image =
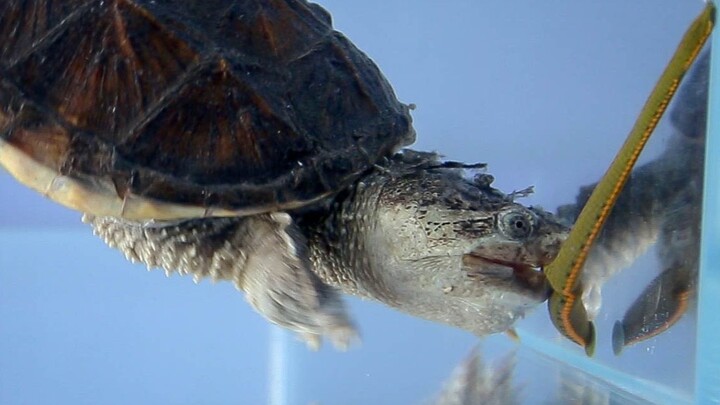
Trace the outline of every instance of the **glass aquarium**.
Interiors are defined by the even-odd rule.
[[[720,223],[720,115],[720,62],[709,60],[709,45],[642,155],[622,200],[591,261],[597,287],[597,348],[593,358],[556,332],[543,303],[516,324],[516,333],[484,337],[406,315],[377,303],[345,297],[363,340],[343,353],[328,344],[312,352],[292,334],[268,324],[230,283],[199,282],[131,264],[96,237],[75,212],[62,208],[18,184],[0,169],[0,399],[0,404],[156,404],[478,404],[482,403],[699,404],[720,402],[720,351],[713,336],[718,334]],[[588,187],[600,180],[688,25],[704,6],[702,1],[566,2],[539,5],[532,2],[409,2],[398,0],[353,2],[326,0],[319,2],[332,14],[335,27],[367,53],[387,76],[401,101],[417,105],[412,117],[419,138],[413,148],[441,152],[448,160],[487,163],[496,187],[508,193],[534,186],[534,193],[520,201],[573,219]]]

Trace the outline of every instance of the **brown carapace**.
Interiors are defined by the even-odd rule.
[[[0,163],[22,182],[61,203],[87,213],[137,219],[162,219],[241,215],[296,208],[315,201],[345,187],[384,156],[415,140],[407,107],[399,101],[373,62],[333,28],[328,13],[316,5],[294,0],[181,0],[4,0],[0,6]]]

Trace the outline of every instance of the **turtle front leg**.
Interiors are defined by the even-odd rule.
[[[346,348],[357,335],[339,295],[333,288],[324,284],[310,268],[306,240],[289,215],[282,212],[241,218],[209,218],[167,222],[137,222],[111,217],[96,217],[85,214],[83,221],[92,225],[95,234],[99,236],[110,246],[121,250],[129,260],[164,269],[167,273],[192,274],[196,282],[207,276],[215,280],[232,280],[238,288],[246,293],[246,298],[255,309],[270,321],[299,333],[311,348],[318,348],[324,335],[338,348]]]

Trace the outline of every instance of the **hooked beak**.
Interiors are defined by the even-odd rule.
[[[471,278],[482,278],[484,282],[495,281],[490,284],[507,285],[512,290],[524,295],[531,297],[541,303],[550,297],[551,290],[541,267],[536,267],[526,264],[510,262],[489,258],[471,252],[464,255],[462,261],[465,270]]]

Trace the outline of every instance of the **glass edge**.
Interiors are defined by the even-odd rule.
[[[720,350],[718,350],[717,337],[720,332],[720,319],[717,315],[717,308],[720,304],[718,293],[720,289],[720,145],[720,53],[712,52],[711,56],[707,127],[703,206],[698,291],[698,306],[695,403],[702,404],[720,402]],[[712,38],[712,49],[720,49],[720,36],[716,33]]]

